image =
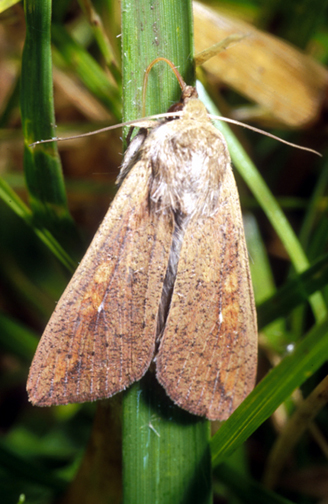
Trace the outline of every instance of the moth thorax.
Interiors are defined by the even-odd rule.
[[[158,211],[180,213],[189,217],[198,216],[209,216],[214,215],[218,208],[221,183],[226,169],[230,162],[229,155],[225,144],[222,140],[221,135],[210,124],[204,125],[195,121],[186,121],[178,120],[165,124],[152,133],[153,139],[148,154],[152,172],[150,192],[150,199]]]
[[[183,110],[183,114],[184,118],[189,118],[193,120],[197,120],[207,122],[209,121],[208,116],[208,114],[205,105],[198,99],[194,99],[196,98],[192,97],[188,99],[187,99],[184,106]]]

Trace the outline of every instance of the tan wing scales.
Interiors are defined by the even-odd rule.
[[[220,194],[220,206],[216,214],[212,217],[193,219],[189,224],[184,238],[169,315],[157,357],[157,377],[170,397],[180,406],[195,414],[205,416],[212,420],[224,420],[228,417],[253,388],[256,374],[257,354],[257,334],[256,317],[238,194],[231,169],[229,165],[225,171]]]
[[[30,401],[41,406],[94,400],[111,396],[142,377],[149,366],[154,352],[156,325],[155,320],[171,242],[170,223],[165,220],[165,216],[150,215],[148,207],[148,192],[149,174],[144,163],[138,162],[123,183],[82,261],[58,303],[41,339],[30,370],[27,387]]]

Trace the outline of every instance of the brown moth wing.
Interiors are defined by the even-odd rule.
[[[156,317],[171,241],[171,234],[167,232],[171,225],[163,215],[150,214],[148,204],[150,168],[141,160],[133,168],[124,181],[82,261],[58,303],[41,339],[30,370],[27,387],[31,402],[40,406],[88,401],[109,397],[142,377],[148,368],[153,357],[156,333]]]
[[[254,387],[257,361],[257,333],[256,316],[240,207],[237,190],[231,168],[228,164],[223,175],[220,197],[219,209],[212,217],[193,218],[188,225],[182,246],[175,285],[168,318],[157,357],[157,377],[169,396],[180,406],[197,415],[205,416],[211,420],[226,420],[230,415]]]

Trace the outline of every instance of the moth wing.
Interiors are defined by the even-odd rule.
[[[211,420],[224,420],[230,415],[254,387],[257,363],[257,323],[238,193],[231,168],[225,169],[225,175],[220,194],[220,207],[213,217],[200,218],[191,220],[186,230],[180,255],[176,280],[167,321],[156,360],[157,376],[169,396],[181,407],[195,414],[205,416]]]
[[[89,401],[109,397],[143,376],[153,358],[156,330],[156,317],[171,241],[164,215],[150,214],[148,206],[149,174],[145,163],[138,161],[124,181],[83,259],[59,301],[41,339],[31,366],[27,387],[31,402],[43,406]]]

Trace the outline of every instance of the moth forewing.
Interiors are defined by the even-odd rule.
[[[82,261],[58,303],[41,339],[30,369],[27,388],[31,402],[41,406],[89,401],[109,397],[142,377],[148,368],[154,355],[156,324],[155,317],[158,307],[171,239],[166,215],[150,214],[148,205],[149,168],[142,159],[135,164],[125,179]]]
[[[238,194],[230,164],[230,158],[224,138],[208,121],[199,109],[206,108],[196,100],[192,108],[198,110],[193,130],[190,125],[185,125],[194,143],[189,149],[184,145],[189,172],[194,174],[201,173],[209,183],[203,185],[203,193],[197,199],[198,207],[189,221],[183,240],[170,308],[156,361],[158,379],[170,397],[178,404],[192,413],[205,416],[212,420],[224,420],[230,415],[254,387],[257,361],[257,330],[255,309]],[[217,185],[218,191],[213,190],[212,179]],[[187,138],[183,135],[182,144]],[[181,132],[185,129],[181,124]]]
[[[205,416],[211,420],[227,418],[254,386],[256,365],[256,318],[238,195],[231,169],[227,145],[221,133],[211,124],[204,106],[195,96],[195,89],[186,86],[182,115],[170,121],[147,124],[132,142],[126,154],[118,180],[121,187],[86,254],[59,302],[41,339],[31,367],[27,386],[31,402],[40,405],[65,404],[109,397],[142,377],[154,360],[157,377],[173,401],[192,413]]]

